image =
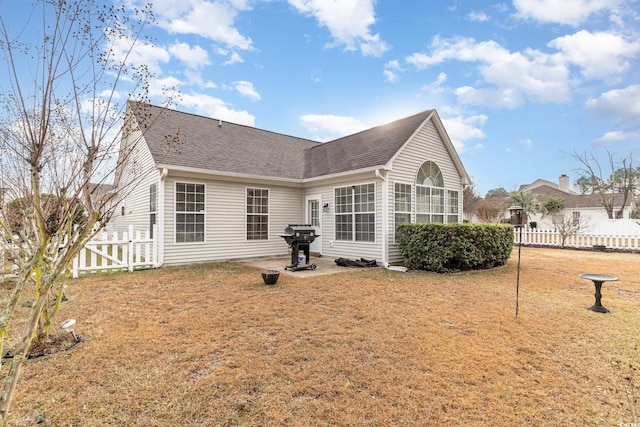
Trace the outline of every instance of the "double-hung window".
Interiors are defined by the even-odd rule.
[[[459,191],[447,190],[447,223],[455,223],[459,222]]]
[[[268,240],[269,210],[269,189],[246,188],[246,240]]]
[[[204,184],[183,183],[176,182],[175,199],[176,229],[175,241],[178,243],[204,242],[205,206],[205,188]]]
[[[152,238],[154,237],[153,232],[154,234],[154,227],[156,223],[157,201],[157,184],[155,183],[150,185],[149,202],[149,209],[150,215],[149,219],[150,233],[150,237]]]
[[[397,232],[398,225],[411,222],[412,192],[412,185],[409,184],[395,183],[394,188],[394,201],[395,213],[396,241],[398,237]]]
[[[375,185],[372,183],[345,187],[336,188],[334,193],[335,201],[335,239],[344,241],[375,242]]]

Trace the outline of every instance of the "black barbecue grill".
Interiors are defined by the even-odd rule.
[[[310,256],[310,244],[319,236],[315,234],[315,230],[311,225],[307,224],[300,225],[294,224],[289,224],[280,236],[283,237],[291,249],[291,265],[286,266],[285,270],[297,271],[298,270],[316,270],[316,264],[309,264]],[[305,258],[305,265],[299,265],[299,257],[300,251],[303,251]]]

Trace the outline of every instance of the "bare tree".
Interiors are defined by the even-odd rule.
[[[616,160],[613,153],[607,151],[607,157],[608,161],[605,170],[601,165],[599,160],[594,154],[589,152],[579,153],[575,151],[570,155],[581,164],[576,171],[591,180],[591,185],[592,193],[598,195],[600,202],[607,213],[609,219],[618,219],[623,217],[623,213],[628,201],[632,198],[636,183],[638,178],[637,171],[633,166],[633,161],[632,154],[625,158],[620,158]],[[617,204],[620,208],[615,212],[613,211]]]
[[[469,185],[464,188],[463,195],[463,211],[464,217],[467,221],[471,221],[476,211],[478,203],[482,200],[475,192],[473,185]]]
[[[485,195],[485,199],[502,198],[508,198],[509,196],[509,192],[502,187],[492,189],[488,190],[486,194]]]
[[[569,216],[563,216],[561,215],[555,219],[553,223],[554,230],[560,234],[561,240],[561,247],[565,247],[567,239],[571,236],[578,234],[586,225],[583,221],[583,223]]]
[[[507,199],[497,198],[491,199],[479,199],[476,205],[475,213],[479,220],[484,223],[498,223],[502,219],[509,204]]]
[[[72,260],[86,242],[112,215],[118,200],[137,179],[132,176],[130,183],[119,182],[122,193],[98,197],[99,186],[111,182],[120,162],[124,162],[136,143],[131,142],[124,153],[120,146],[123,135],[143,135],[123,120],[128,99],[147,102],[152,74],[146,64],[132,62],[132,54],[139,45],[150,44],[141,33],[153,16],[149,5],[141,9],[127,10],[122,6],[109,6],[97,1],[36,0],[26,23],[19,28],[15,22],[6,22],[0,15],[0,48],[8,86],[2,88],[0,120],[4,185],[8,190],[5,200],[14,202],[22,214],[11,224],[0,217],[0,248],[6,250],[10,261],[18,268],[15,286],[0,316],[0,352],[9,339],[9,329],[16,306],[24,291],[33,292],[31,307],[24,330],[19,332],[0,396],[0,419],[5,426],[22,365],[34,340],[47,333],[62,296],[64,277]],[[25,34],[31,34],[34,45],[20,38]]]

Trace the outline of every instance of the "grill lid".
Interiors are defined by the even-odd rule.
[[[315,229],[311,225],[307,224],[300,225],[298,224],[289,224],[281,235],[289,245],[296,244],[310,244],[319,236],[315,233]]]
[[[315,235],[315,229],[309,224],[289,224],[284,231],[285,234],[290,234],[294,236],[305,235],[303,234],[310,235]]]

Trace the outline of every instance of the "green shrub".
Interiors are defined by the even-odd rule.
[[[406,267],[413,270],[424,270],[442,273],[482,269],[486,269],[506,264],[513,248],[514,240],[513,227],[509,225],[489,224],[450,224],[428,223],[426,224],[403,224],[398,226],[399,236],[399,249],[404,258]]]

